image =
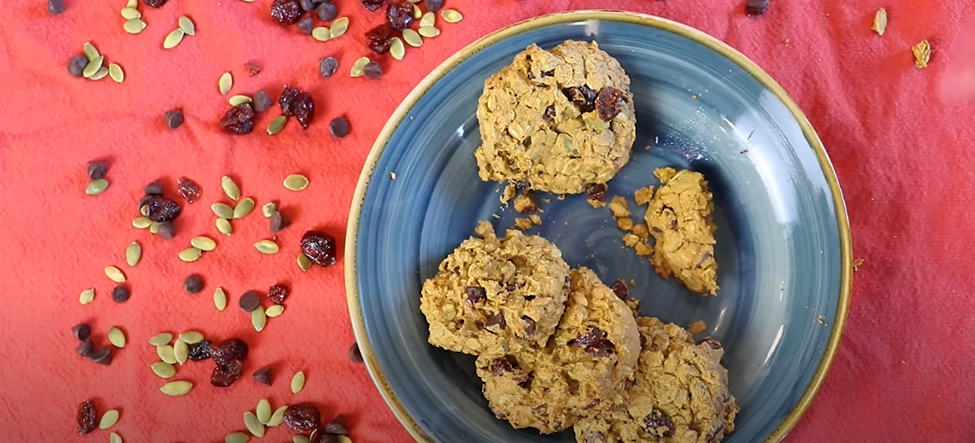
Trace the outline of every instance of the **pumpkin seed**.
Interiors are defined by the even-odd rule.
[[[174,357],[176,361],[179,365],[183,365],[187,361],[188,357],[188,347],[187,343],[181,340],[177,340],[173,346],[174,353]]]
[[[267,318],[264,308],[259,305],[255,310],[251,312],[251,319],[252,325],[257,332],[261,332],[266,326]]]
[[[239,219],[244,217],[251,213],[255,206],[255,203],[253,199],[248,197],[238,202],[234,209],[233,214],[233,219]]]
[[[182,29],[177,28],[169,33],[165,38],[163,44],[163,49],[171,49],[177,46],[182,40],[185,34]]]
[[[280,407],[273,413],[268,421],[267,426],[271,427],[275,427],[281,425],[284,419],[284,415],[288,407],[287,405]]]
[[[163,332],[156,335],[149,339],[149,344],[157,347],[166,345],[171,342],[173,338],[172,334],[167,332]]]
[[[265,433],[265,429],[263,425],[259,421],[255,415],[249,411],[248,411],[243,414],[243,419],[245,426],[252,435],[259,438],[263,437]]]
[[[304,254],[300,253],[297,257],[297,263],[299,267],[302,271],[306,271],[311,268],[312,263],[310,259]]]
[[[112,427],[118,422],[119,418],[119,411],[114,409],[107,411],[102,415],[99,424],[99,429],[106,430]]]
[[[142,253],[142,249],[138,242],[132,242],[127,248],[125,253],[126,261],[129,266],[133,267],[137,265],[141,258]]]
[[[132,226],[139,229],[146,229],[150,226],[151,222],[148,218],[144,216],[140,216],[133,220]]]
[[[138,0],[127,0],[126,7],[131,8],[137,8],[138,6]]]
[[[218,89],[221,95],[227,94],[231,88],[233,84],[233,80],[232,76],[230,72],[224,72],[220,77],[218,81]]]
[[[225,443],[244,443],[249,442],[250,436],[245,433],[241,432],[235,432],[228,434],[225,438]]]
[[[258,402],[256,407],[255,412],[256,417],[261,424],[265,425],[269,422],[272,412],[270,403],[267,399],[263,399]]]
[[[97,195],[105,191],[109,185],[109,182],[105,179],[99,179],[90,182],[86,188],[85,193],[88,195]]]
[[[197,331],[185,331],[179,335],[179,340],[189,345],[200,343],[204,338],[203,334]]]
[[[263,205],[262,210],[262,215],[267,218],[271,217],[277,210],[277,206],[275,202],[270,202]]]
[[[121,84],[124,80],[124,73],[121,67],[118,64],[112,63],[109,66],[109,76],[116,82]]]
[[[197,236],[191,240],[190,245],[202,251],[208,252],[213,251],[216,247],[215,241],[205,236]]]
[[[292,441],[294,443],[309,443],[309,440],[307,436],[302,435],[298,434],[300,435],[294,435]]]
[[[121,16],[127,20],[137,19],[141,19],[141,14],[136,8],[132,7],[125,7],[120,12]]]
[[[272,305],[265,310],[266,316],[269,318],[274,318],[280,316],[284,311],[284,305]]]
[[[397,60],[402,60],[405,55],[405,47],[403,41],[398,37],[394,37],[391,42],[390,50],[389,50],[392,57]]]
[[[188,381],[173,381],[175,382],[170,382],[162,386],[160,389],[164,394],[171,396],[179,396],[184,395],[191,391],[193,384]]]
[[[88,78],[93,81],[97,81],[102,79],[109,75],[109,69],[104,66],[101,66],[92,76]]]
[[[270,240],[262,240],[255,243],[254,246],[257,250],[265,254],[274,254],[279,251],[279,247],[274,241]]]
[[[227,305],[227,298],[225,293],[222,288],[218,287],[214,293],[213,300],[215,308],[219,311],[223,311]]]
[[[312,29],[311,35],[314,39],[318,41],[323,42],[328,41],[331,37],[331,33],[329,27],[316,27]]]
[[[290,386],[290,388],[293,394],[297,394],[301,392],[304,387],[306,379],[305,380],[305,375],[302,371],[298,371],[293,377]]]
[[[414,29],[407,28],[402,31],[403,41],[404,39],[405,43],[413,47],[418,47],[422,46],[422,38]]]
[[[420,27],[431,27],[435,25],[436,15],[434,12],[427,12],[421,17],[419,24]]]
[[[187,35],[191,36],[195,35],[195,25],[193,21],[189,17],[185,16],[181,16],[178,20],[178,24],[179,28]]]
[[[201,250],[194,247],[190,247],[181,251],[178,255],[178,257],[181,261],[188,262],[194,262],[198,260],[202,254]]]
[[[407,0],[411,3],[415,4],[420,2],[422,0]]]
[[[95,290],[93,289],[88,289],[84,290],[80,293],[79,300],[80,304],[85,305],[91,303],[94,299],[95,294]]]
[[[337,38],[345,34],[348,28],[349,24],[349,18],[345,17],[341,17],[333,21],[330,32],[330,38]]]
[[[336,437],[336,443],[353,443],[353,442],[350,437],[343,435],[339,435],[337,436]]]
[[[364,67],[371,61],[368,57],[361,57],[355,61],[351,69],[351,74],[350,76],[354,78],[363,76]]]
[[[83,52],[90,63],[100,56],[99,52],[90,42],[86,42],[83,46]]]
[[[126,342],[126,338],[123,332],[117,327],[112,327],[108,332],[108,338],[110,343],[114,346],[120,349],[125,347]]]
[[[413,9],[413,15],[414,19],[419,19],[422,17],[423,13],[419,7],[415,4],[412,5]]]
[[[128,20],[123,24],[123,28],[127,33],[132,34],[138,34],[142,32],[146,27],[146,23],[139,18],[137,18]]]
[[[461,13],[453,9],[445,9],[441,11],[441,16],[446,22],[451,23],[456,23],[464,19]]]
[[[251,103],[252,101],[251,97],[244,95],[233,95],[229,100],[230,105],[235,107],[241,104],[246,103]]]
[[[122,283],[126,281],[125,277],[121,270],[114,266],[107,266],[104,271],[107,277],[112,281],[116,283]]]
[[[150,233],[155,234],[159,233],[158,232],[159,226],[162,224],[158,222],[151,222],[149,228]]]
[[[281,131],[285,126],[287,122],[287,117],[283,115],[279,115],[272,119],[272,121],[268,124],[267,131],[268,135],[275,135]]]
[[[168,345],[159,346],[156,348],[157,354],[163,362],[167,363],[172,365],[177,363],[174,352],[173,346],[166,344]]]
[[[873,21],[871,29],[875,31],[878,35],[883,36],[887,26],[887,13],[884,8],[880,8],[876,13]]]
[[[218,218],[216,221],[216,227],[219,232],[225,235],[230,236],[233,231],[232,226],[228,220],[224,218]]]
[[[116,432],[112,432],[109,437],[109,443],[123,443],[122,437],[117,433]]]
[[[217,217],[225,219],[233,218],[234,209],[228,205],[223,203],[217,203],[211,204],[211,210]]]
[[[235,182],[231,177],[227,176],[223,176],[221,179],[221,185],[222,189],[227,196],[231,199],[235,201],[239,200],[241,194],[239,186]]]
[[[298,174],[291,174],[284,180],[283,184],[285,188],[294,191],[299,191],[304,189],[309,185],[309,180],[305,176]]]
[[[440,33],[440,29],[430,26],[432,27],[420,27],[418,32],[421,36],[430,38],[438,36]]]
[[[176,373],[175,367],[168,363],[160,361],[152,364],[151,368],[154,374],[161,378],[166,379],[173,377]]]

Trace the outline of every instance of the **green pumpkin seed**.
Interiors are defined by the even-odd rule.
[[[216,242],[208,237],[204,236],[199,236],[192,239],[190,245],[202,251],[208,252],[213,251],[216,247]]]
[[[250,436],[245,433],[241,432],[235,432],[228,434],[225,438],[225,443],[244,443],[249,442]]]
[[[106,66],[101,66],[92,76],[88,78],[93,81],[97,81],[102,79],[109,75],[109,70]]]
[[[875,31],[878,35],[882,36],[885,32],[887,25],[887,13],[884,8],[880,8],[875,14],[871,29]]]
[[[127,280],[121,270],[114,266],[107,266],[104,271],[107,277],[112,281],[116,283],[123,283]]]
[[[431,27],[435,25],[436,15],[434,12],[427,12],[421,17],[419,24],[420,27]]]
[[[159,389],[165,394],[171,396],[179,396],[184,395],[190,392],[193,386],[192,382],[186,381],[173,381],[164,385]]]
[[[245,426],[252,435],[259,438],[263,437],[265,434],[265,429],[263,425],[259,421],[255,415],[249,411],[248,411],[243,414],[243,419]]]
[[[311,34],[315,40],[322,42],[328,41],[331,37],[331,30],[327,27],[314,27]]]
[[[122,437],[117,433],[116,432],[112,432],[109,437],[109,443],[123,443]]]
[[[123,332],[117,327],[112,327],[108,332],[108,338],[110,343],[117,348],[121,349],[125,347],[126,342],[126,338]]]
[[[284,305],[272,305],[265,310],[266,316],[269,318],[275,318],[283,314],[284,310]]]
[[[297,257],[297,263],[299,267],[303,272],[309,270],[312,264],[311,260],[304,254],[300,253]]]
[[[411,3],[416,4],[420,2],[422,0],[407,0]]]
[[[363,76],[364,67],[371,61],[368,57],[361,57],[355,61],[351,69],[351,74],[350,76],[354,78]]]
[[[93,302],[95,295],[95,291],[92,287],[92,289],[88,289],[84,290],[80,293],[79,300],[80,304],[85,305]]]
[[[275,427],[281,425],[284,419],[284,414],[286,413],[288,406],[286,405],[280,407],[273,413],[268,421],[267,426],[271,427]]]
[[[244,95],[234,95],[228,100],[230,105],[235,107],[241,104],[246,103],[252,103],[252,98],[248,96]]]
[[[255,412],[256,417],[261,424],[265,425],[269,422],[272,412],[270,402],[266,399],[261,399],[258,403],[256,407]]]
[[[137,265],[141,258],[142,252],[142,248],[138,242],[132,242],[126,249],[125,255],[127,264],[132,267]]]
[[[248,197],[243,199],[238,202],[234,209],[233,214],[233,219],[239,219],[244,217],[250,214],[255,207],[255,203],[253,199]]]
[[[290,386],[290,388],[293,394],[297,394],[301,392],[304,387],[306,379],[305,380],[305,375],[302,371],[298,371],[293,377]]]
[[[86,42],[83,46],[83,52],[90,63],[100,56],[99,52],[90,42]]]
[[[158,229],[161,224],[162,223],[156,222],[150,222],[149,230],[151,234],[156,234],[158,233]]]
[[[163,49],[171,49],[177,46],[182,40],[185,34],[182,29],[177,28],[169,33],[165,38],[163,44]]]
[[[126,5],[127,8],[137,8],[138,6],[138,0],[127,0]]]
[[[204,338],[203,334],[197,331],[191,331],[185,331],[179,335],[179,340],[189,345],[200,343]]]
[[[193,21],[189,17],[185,16],[181,16],[178,20],[178,24],[179,28],[187,35],[191,36],[195,35],[195,25]]]
[[[216,223],[216,227],[219,232],[225,235],[230,236],[233,231],[232,226],[228,220],[224,218],[218,218],[215,223]]]
[[[123,24],[123,28],[127,33],[132,34],[138,34],[142,32],[147,26],[145,22],[139,18],[137,18],[128,20]]]
[[[294,443],[309,443],[309,438],[306,436],[298,434],[299,435],[294,435],[292,441]]]
[[[198,260],[202,254],[201,250],[194,247],[190,247],[181,251],[178,255],[178,257],[181,261],[188,262],[194,262]]]
[[[338,435],[336,438],[336,443],[353,443],[353,441],[348,436],[342,435]]]
[[[218,287],[214,293],[213,300],[215,308],[219,311],[223,311],[227,306],[227,296],[222,288]]]
[[[150,345],[158,347],[167,345],[171,342],[173,338],[172,334],[167,332],[163,332],[156,335],[149,339],[149,343]]]
[[[263,205],[262,210],[262,215],[266,218],[271,217],[277,210],[277,206],[275,202],[270,202]]]
[[[275,254],[279,251],[279,247],[274,241],[270,240],[262,240],[255,243],[254,246],[257,250],[265,254]]]
[[[422,38],[414,29],[407,28],[402,31],[403,39],[405,43],[413,47],[418,47],[422,46]]]
[[[225,219],[233,218],[234,209],[228,205],[223,203],[217,203],[211,204],[211,210],[217,217]]]
[[[255,310],[251,312],[251,319],[252,325],[257,332],[261,332],[265,328],[267,321],[267,317],[264,308],[259,305]]]
[[[239,186],[235,182],[231,177],[227,176],[223,176],[221,179],[221,185],[222,189],[227,196],[231,199],[235,201],[239,200],[241,193]]]
[[[99,429],[106,430],[112,427],[118,422],[119,418],[119,411],[114,409],[107,411],[102,415],[99,424]]]
[[[168,379],[172,377],[176,374],[176,370],[174,366],[168,363],[160,361],[152,364],[151,368],[154,374],[163,379]]]
[[[127,20],[137,19],[141,19],[141,14],[136,8],[132,7],[125,7],[120,12],[121,16]]]
[[[304,189],[309,185],[309,180],[305,176],[298,174],[294,174],[287,176],[283,183],[285,188],[294,191],[299,191]]]
[[[330,32],[330,38],[337,38],[345,34],[348,28],[349,24],[349,18],[345,17],[341,17],[333,21]]]
[[[156,347],[157,354],[162,361],[169,364],[176,364],[177,362],[174,351],[174,347],[168,344],[166,345]]]
[[[418,32],[421,36],[431,38],[438,36],[440,34],[440,30],[435,27],[420,27]]]
[[[121,67],[118,64],[112,63],[109,66],[109,76],[116,82],[121,84],[124,80],[124,73]]]
[[[97,195],[102,193],[109,187],[109,183],[105,178],[96,180],[90,182],[86,188],[85,193],[88,195]]]
[[[173,346],[174,353],[174,357],[176,361],[179,365],[183,365],[187,361],[188,357],[188,347],[187,343],[181,340],[177,340]]]
[[[394,37],[391,42],[389,51],[392,57],[397,60],[402,60],[405,55],[405,47],[403,41],[398,37]]]
[[[151,222],[148,218],[144,216],[140,216],[133,220],[132,226],[138,229],[146,229],[150,226]]]
[[[412,5],[413,9],[413,15],[414,19],[419,19],[422,17],[423,13],[421,9],[415,4]]]
[[[287,117],[283,115],[279,115],[272,119],[267,128],[267,133],[270,135],[275,135],[283,130],[287,122]]]
[[[461,13],[453,9],[445,9],[441,11],[441,16],[446,22],[451,23],[456,23],[464,19]]]
[[[227,94],[230,90],[233,84],[233,79],[231,73],[225,71],[220,77],[218,81],[218,89],[221,95]]]

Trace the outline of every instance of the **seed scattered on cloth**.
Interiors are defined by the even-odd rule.
[[[258,419],[254,413],[248,411],[243,414],[243,421],[245,426],[251,434],[258,438],[262,438],[265,434],[266,429],[262,423]]]
[[[872,25],[871,29],[875,31],[878,35],[883,36],[887,26],[887,13],[884,8],[880,8],[875,14]]]
[[[423,42],[422,43],[422,38],[414,29],[407,28],[402,31],[403,41],[404,39],[405,43],[413,47],[421,47]]]
[[[346,17],[342,17],[335,20],[332,24],[330,31],[330,38],[336,38],[340,37],[345,34],[348,28],[349,24],[349,19]]]
[[[114,266],[107,266],[104,271],[107,277],[112,281],[116,283],[122,283],[126,281],[125,277],[121,270]]]
[[[112,427],[118,422],[119,418],[119,411],[114,409],[107,411],[102,415],[99,424],[99,429],[106,430]]]
[[[124,348],[126,342],[126,338],[123,332],[117,327],[111,327],[108,333],[108,338],[110,343],[117,348]]]
[[[105,178],[92,181],[88,184],[85,191],[86,195],[94,196],[103,193],[109,187],[109,183]]]
[[[222,288],[218,287],[214,293],[213,300],[215,308],[219,311],[223,311],[227,305],[227,297],[225,292]]]
[[[255,202],[252,198],[248,197],[243,199],[238,202],[234,209],[233,213],[234,219],[239,219],[245,217],[251,213],[255,206]]]
[[[356,60],[352,66],[350,76],[354,78],[362,76],[365,67],[371,60],[367,57],[361,57]]]
[[[166,379],[173,377],[176,373],[175,367],[168,363],[160,361],[152,364],[151,369],[155,375],[161,378]]]
[[[436,37],[440,35],[440,30],[435,27],[430,26],[428,27],[420,27],[418,31],[419,34],[424,37],[431,38]]]
[[[181,396],[186,394],[190,392],[193,386],[192,382],[186,381],[175,381],[167,383],[160,388],[161,392],[167,395],[172,396]]]
[[[218,218],[215,223],[218,231],[223,234],[228,236],[232,235],[233,230],[229,220],[222,218]]]
[[[133,242],[126,248],[125,255],[126,261],[129,266],[132,267],[136,266],[140,260],[142,255],[142,248],[138,242]]]
[[[224,72],[218,80],[218,90],[221,95],[227,94],[230,90],[233,84],[233,80],[231,72]]]
[[[299,191],[304,189],[309,185],[309,180],[304,176],[300,174],[292,174],[287,177],[283,182],[284,188],[294,191]]]
[[[303,371],[298,371],[293,377],[290,386],[290,388],[293,394],[297,394],[301,392],[305,385],[305,375]]]
[[[177,28],[169,33],[165,38],[163,44],[163,49],[171,49],[175,47],[182,41],[185,34],[182,29]]]
[[[275,254],[279,251],[279,247],[274,241],[270,240],[262,240],[255,243],[254,245],[257,250],[265,254]]]
[[[252,99],[245,95],[235,95],[228,99],[228,103],[232,106],[237,106],[244,103],[252,103]]]
[[[126,21],[123,25],[123,30],[130,34],[138,34],[142,32],[147,26],[145,22],[139,18],[135,18]]]
[[[460,22],[463,18],[462,14],[456,10],[450,9],[446,9],[441,11],[441,17],[448,23],[455,23]],[[769,0],[765,0],[766,2]]]
[[[163,346],[168,344],[173,340],[173,335],[167,332],[163,332],[151,337],[148,343],[153,346]]]
[[[93,302],[95,295],[95,289],[86,289],[81,292],[79,298],[79,303],[83,305],[89,304],[89,303]]]
[[[112,63],[109,66],[109,76],[117,83],[122,83],[124,80],[124,72],[118,64]]]
[[[178,257],[181,261],[188,262],[194,262],[198,260],[202,255],[202,251],[196,248],[191,247],[181,251],[178,255]]]
[[[270,135],[275,135],[281,132],[284,128],[287,122],[287,117],[283,115],[279,115],[272,119],[267,128],[267,133]]]
[[[251,319],[252,325],[257,332],[261,332],[265,328],[267,320],[266,312],[262,306],[258,306],[255,310],[251,312]]]

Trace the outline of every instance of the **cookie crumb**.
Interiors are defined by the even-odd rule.
[[[887,26],[887,13],[884,8],[880,8],[876,13],[872,24],[871,29],[877,33],[878,35],[883,36]]]
[[[529,218],[532,223],[536,226],[540,226],[542,223],[540,216],[536,214],[532,214]]]
[[[395,172],[391,172],[390,174],[390,178],[393,180],[397,179],[396,178],[396,174]]]
[[[527,193],[522,194],[517,196],[514,200],[514,207],[516,211],[523,214],[532,213],[536,212],[538,209],[538,207]]]
[[[641,238],[633,234],[626,234],[622,237],[625,245],[629,247],[634,247],[641,242]]]
[[[636,283],[634,279],[630,279],[632,280],[629,280],[629,284],[631,287],[635,287],[636,285]]]
[[[507,205],[510,200],[515,197],[516,191],[516,187],[514,183],[509,182],[505,188],[500,198],[501,203]]]
[[[703,320],[699,320],[692,323],[688,328],[689,332],[693,334],[697,334],[702,332],[707,329],[706,324]]]
[[[926,68],[930,60],[931,52],[931,47],[928,40],[923,40],[911,48],[915,59],[915,66],[918,68]]]
[[[518,229],[523,231],[531,229],[533,226],[533,221],[529,218],[515,218],[515,227]]]
[[[617,224],[620,229],[626,231],[631,231],[634,225],[633,222],[630,218],[626,217],[625,218],[621,218],[617,219]]]
[[[654,175],[661,181],[661,184],[665,184],[671,180],[677,173],[675,169],[668,167],[659,168],[654,171]]]
[[[646,224],[643,223],[633,226],[632,233],[638,236],[642,239],[645,240],[649,238],[649,230]]]
[[[490,222],[486,221],[482,221],[478,223],[475,229],[475,233],[479,236],[483,238],[495,238],[495,232],[493,226]]]
[[[501,219],[500,215],[499,215],[495,213],[496,214],[492,214],[492,217],[495,219]]]
[[[857,272],[859,267],[864,264],[864,259],[860,258],[854,260],[852,264],[854,273],[855,272]]]
[[[543,198],[545,199],[542,199],[544,203],[547,203],[545,204],[551,203],[551,199],[547,198]]]
[[[634,197],[636,204],[641,206],[649,203],[652,198],[653,192],[653,186],[649,186],[637,189],[634,194]]]
[[[825,317],[826,318],[824,314],[818,314],[816,320],[817,322],[823,325],[826,325],[825,321]]]
[[[615,196],[610,203],[609,206],[610,209],[613,213],[614,218],[618,218],[629,217],[630,215],[625,198],[621,196]]]
[[[652,254],[653,249],[650,245],[640,242],[635,247],[637,256],[648,256]]]

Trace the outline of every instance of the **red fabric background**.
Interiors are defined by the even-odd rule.
[[[776,1],[764,17],[745,17],[742,0],[582,1],[447,0],[466,15],[461,24],[441,24],[443,35],[409,51],[405,62],[383,61],[387,74],[381,81],[347,78],[352,61],[365,53],[363,32],[382,21],[381,13],[367,14],[356,0],[336,0],[342,15],[351,17],[349,36],[323,44],[272,23],[268,16],[269,0],[170,1],[163,9],[140,8],[149,27],[140,35],[125,35],[118,12],[126,1],[69,1],[65,14],[49,17],[41,0],[10,0],[0,10],[0,275],[2,345],[0,349],[0,441],[106,441],[108,431],[82,438],[73,434],[76,405],[92,397],[100,410],[119,408],[123,414],[115,429],[129,442],[217,441],[230,431],[242,429],[241,414],[266,396],[277,404],[317,401],[327,417],[345,413],[357,443],[411,441],[380,398],[363,366],[349,363],[345,352],[353,340],[344,295],[342,266],[299,273],[294,263],[300,233],[314,227],[327,229],[342,241],[354,185],[374,138],[400,100],[441,61],[475,39],[515,21],[558,10],[609,7],[656,14],[694,26],[731,44],[762,66],[790,93],[820,133],[839,174],[851,216],[855,257],[866,260],[856,274],[849,322],[836,362],[812,408],[786,440],[794,442],[975,442],[975,344],[975,283],[970,264],[975,234],[975,165],[970,148],[975,136],[975,103],[943,79],[975,55],[961,48],[966,17],[975,17],[975,6],[969,0]],[[239,334],[254,345],[246,378],[229,390],[215,391],[206,381],[211,364],[189,364],[175,376],[198,384],[186,398],[167,398],[157,391],[162,382],[147,367],[157,358],[146,340],[157,332],[196,329],[216,339]],[[242,138],[219,133],[215,123],[228,105],[216,90],[217,77],[229,69],[237,80],[231,94],[249,94],[263,88],[276,97],[285,82],[311,91],[318,105],[318,120],[305,132],[293,122],[275,138],[263,133],[269,118],[262,117],[254,134]],[[262,257],[250,245],[267,236],[266,221],[258,213],[234,224],[237,233],[228,238],[216,233],[208,205],[220,199],[219,177],[231,174],[259,205],[275,199],[295,224],[280,234],[282,254]],[[169,242],[130,227],[143,185],[161,177],[169,194],[183,174],[204,185],[204,197],[179,219],[177,238]],[[283,317],[271,320],[265,332],[256,334],[234,303],[246,289],[265,289],[279,280],[291,284],[293,293]],[[107,368],[77,358],[69,329],[81,320],[90,322],[101,345],[110,326],[121,325],[130,341]],[[89,41],[126,70],[125,84],[68,77],[64,62]],[[110,190],[97,197],[84,196],[86,161],[101,158],[110,160]],[[116,264],[126,272],[134,295],[124,306],[110,302],[111,285],[101,269]],[[217,239],[219,248],[192,265],[179,262],[175,255],[200,233]],[[194,18],[198,32],[172,51],[161,50],[161,42],[182,13]],[[929,38],[935,50],[929,69],[914,69],[910,46]],[[353,134],[339,142],[328,135],[326,121],[340,114],[350,118]],[[180,281],[192,271],[204,274],[207,288],[196,297],[183,294]],[[300,195],[284,190],[280,180],[294,172],[306,173],[312,184]],[[340,75],[326,80],[317,75],[317,59],[335,54],[341,62]],[[123,264],[123,248],[134,239],[144,245],[144,260],[134,269]],[[250,371],[270,362],[277,372],[272,389],[249,380]],[[874,10],[882,6],[889,10],[890,26],[882,39],[869,30]],[[176,106],[185,110],[186,124],[173,132],[164,126],[161,113]],[[210,296],[217,285],[227,289],[232,305],[222,314],[213,309]],[[304,369],[308,386],[296,397],[287,388],[291,374]],[[99,293],[93,305],[78,305],[78,293],[91,286]],[[259,76],[247,78],[241,65],[254,59],[265,67]],[[272,429],[269,440],[287,440],[286,430]]]

